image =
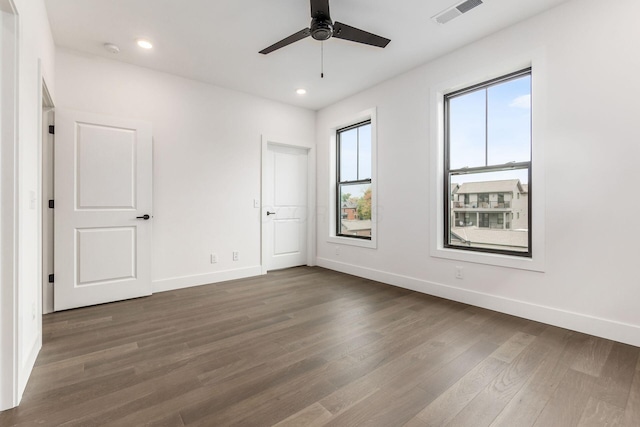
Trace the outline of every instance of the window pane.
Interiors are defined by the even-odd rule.
[[[497,165],[512,162],[521,162],[530,161],[531,145],[531,75],[508,81],[488,88],[488,165]]]
[[[371,179],[371,166],[372,162],[371,155],[371,125],[367,124],[358,128],[359,130],[358,160],[359,164],[359,172],[358,179],[360,180]]]
[[[371,190],[371,183],[365,184],[342,184],[339,186],[340,200],[340,215],[339,234],[344,235],[371,237],[371,211],[372,207]]]
[[[358,180],[358,173],[357,169],[358,163],[358,157],[357,153],[358,149],[358,128],[347,130],[339,133],[340,145],[339,143],[340,151],[340,178],[339,176],[340,181],[353,181]]]
[[[528,220],[529,211],[528,202],[528,168],[508,171],[480,173],[460,175],[451,175],[451,188],[449,214],[450,221],[449,244],[455,246],[527,252],[529,239]]]
[[[486,166],[485,142],[486,136],[486,119],[485,115],[486,105],[486,90],[483,89],[449,99],[449,135],[450,157],[450,169],[458,169],[466,166],[471,167]]]

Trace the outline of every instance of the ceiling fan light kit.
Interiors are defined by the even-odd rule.
[[[309,27],[305,28],[262,50],[258,53],[267,54],[300,40],[310,36],[314,39],[320,41],[325,41],[333,37],[354,42],[382,48],[386,47],[391,40],[359,29],[339,22],[333,22],[330,16],[328,0],[310,0],[311,12],[311,23]]]

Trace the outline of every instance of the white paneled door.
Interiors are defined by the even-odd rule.
[[[264,261],[267,270],[287,268],[307,264],[307,222],[308,218],[307,187],[308,150],[286,146],[268,144],[265,165],[266,172],[262,214],[265,230],[263,251]]]
[[[54,307],[55,311],[151,295],[152,157],[152,137],[150,123],[60,109],[55,110],[55,181]]]

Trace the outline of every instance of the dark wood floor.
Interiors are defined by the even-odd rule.
[[[146,298],[57,313],[44,317],[44,344],[20,407],[0,414],[0,426],[138,426],[272,426],[445,426],[640,426],[640,369],[638,348],[425,295],[318,268],[303,268],[273,272],[265,276],[157,294]]]

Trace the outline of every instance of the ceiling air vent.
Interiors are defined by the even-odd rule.
[[[484,3],[482,0],[466,0],[445,10],[434,16],[432,18],[434,21],[440,24],[444,24],[463,14],[480,5]]]

